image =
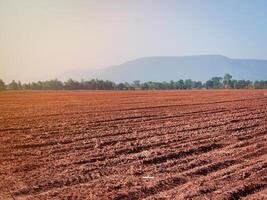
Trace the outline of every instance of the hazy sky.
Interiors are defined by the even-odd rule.
[[[27,81],[55,78],[58,74],[75,69],[88,69],[104,67],[119,64],[139,57],[152,56],[174,56],[202,54],[219,54],[236,58],[254,58],[267,59],[267,0],[135,0],[9,0],[0,0],[0,77],[6,81],[13,79]]]

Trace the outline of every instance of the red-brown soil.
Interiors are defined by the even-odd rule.
[[[223,90],[219,91],[128,91],[124,92],[114,91],[79,91],[41,92],[0,92],[0,199],[98,199],[231,199],[267,199],[267,90],[262,90]]]

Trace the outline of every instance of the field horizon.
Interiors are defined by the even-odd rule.
[[[0,0],[0,200],[267,200],[267,18],[267,0],[115,0]]]

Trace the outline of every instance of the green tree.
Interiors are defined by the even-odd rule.
[[[140,89],[141,87],[141,81],[139,80],[134,80],[132,84],[132,86],[136,89]]]
[[[191,79],[186,79],[184,82],[185,89],[192,89],[193,87],[193,83]]]
[[[13,90],[19,90],[20,88],[19,82],[18,84],[14,79],[9,85],[8,83],[8,89]]]
[[[6,88],[6,86],[3,80],[1,78],[0,81],[0,91],[7,89]]]
[[[142,84],[141,87],[142,90],[149,90],[150,88],[148,83],[146,82]]]
[[[72,79],[69,79],[68,81],[64,83],[64,88],[68,90],[77,90],[81,89],[81,84],[79,82]]]
[[[125,84],[123,83],[119,83],[116,88],[119,90],[126,90],[127,88]]]
[[[179,90],[185,89],[184,82],[181,78],[180,80],[176,82],[176,89],[181,89]]]
[[[52,80],[46,81],[42,83],[43,87],[43,89],[48,90],[62,90],[63,88],[63,84],[62,82],[57,80],[58,79],[56,79]]]
[[[222,77],[213,77],[205,83],[205,87],[208,89],[219,89],[223,88],[222,79],[223,81]]]
[[[200,81],[194,81],[193,88],[198,89],[202,89],[203,85],[202,87],[202,82]]]
[[[224,76],[223,80],[224,88],[230,88],[231,84],[231,82],[232,76],[230,74],[226,73]]]
[[[172,79],[169,84],[169,89],[173,89],[171,90],[175,89],[175,83]]]
[[[255,81],[254,84],[254,88],[257,89],[267,89],[267,81],[266,81],[260,80],[262,81]]]

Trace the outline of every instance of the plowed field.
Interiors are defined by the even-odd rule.
[[[200,199],[267,199],[267,90],[220,90],[213,91],[83,91],[39,92],[0,92],[0,199],[50,199]]]

